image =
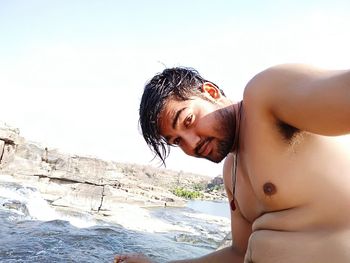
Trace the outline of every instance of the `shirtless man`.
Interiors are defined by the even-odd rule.
[[[168,153],[167,145],[177,145],[188,155],[205,158],[218,163],[226,157],[224,164],[224,180],[231,208],[232,246],[196,259],[173,261],[179,263],[230,263],[239,262],[252,263],[350,263],[350,70],[324,70],[302,65],[280,65],[268,69],[255,76],[246,86],[242,102],[231,102],[216,85],[200,77],[197,72],[183,68],[167,69],[157,75],[146,85],[140,108],[140,122],[145,140],[154,152],[164,161]],[[117,255],[115,262],[152,262],[147,257],[140,255]]]

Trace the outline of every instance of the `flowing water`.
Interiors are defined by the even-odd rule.
[[[16,262],[112,262],[114,253],[141,252],[147,254],[156,262],[165,262],[169,260],[200,256],[213,251],[224,237],[229,230],[228,208],[226,204],[218,202],[193,201],[183,208],[171,208],[133,209],[121,214],[120,224],[112,224],[101,220],[97,221],[94,217],[86,213],[65,213],[57,211],[51,208],[36,189],[25,187],[15,183],[0,183],[0,261],[5,263]]]

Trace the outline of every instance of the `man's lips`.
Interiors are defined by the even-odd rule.
[[[207,156],[209,153],[209,144],[211,141],[211,139],[209,138],[207,139],[202,142],[196,147],[195,152],[197,156]]]

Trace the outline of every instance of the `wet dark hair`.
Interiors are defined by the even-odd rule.
[[[170,146],[160,134],[159,127],[159,116],[165,105],[170,98],[180,101],[188,100],[192,96],[204,97],[201,90],[204,82],[209,82],[200,75],[197,71],[191,68],[179,67],[174,68],[167,68],[161,73],[156,74],[145,86],[140,105],[139,114],[139,121],[144,139],[154,154],[159,157],[165,166],[165,160],[168,156],[170,152]],[[224,93],[220,88],[220,92],[224,95]]]

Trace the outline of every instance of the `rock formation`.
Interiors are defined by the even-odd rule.
[[[0,181],[6,179],[38,189],[44,198],[53,206],[63,208],[75,209],[105,216],[113,215],[116,206],[122,204],[132,204],[140,207],[157,206],[184,206],[185,200],[174,195],[170,190],[176,187],[189,187],[200,184],[206,184],[210,182],[209,177],[172,171],[133,164],[129,164],[104,161],[96,158],[64,154],[55,149],[35,143],[26,141],[19,133],[18,129],[11,128],[4,124],[0,125]],[[218,192],[215,197],[223,197],[224,193]],[[205,195],[210,198],[210,193]]]

